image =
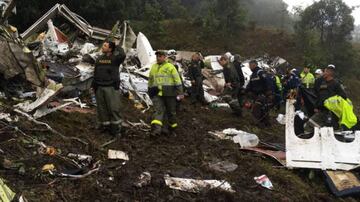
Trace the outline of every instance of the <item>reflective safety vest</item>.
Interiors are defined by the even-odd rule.
[[[303,85],[304,83],[305,88],[312,88],[315,82],[315,78],[313,74],[311,73],[310,72],[305,74],[303,71],[300,75],[302,83]]]
[[[344,125],[348,128],[350,129],[354,126],[355,126],[357,122],[357,118],[353,111],[353,107],[352,103],[350,99],[345,99],[338,95],[336,95],[329,98],[324,101],[324,106],[329,110],[335,114],[339,119],[339,123],[340,125]]]
[[[157,96],[178,96],[176,95],[182,93],[182,84],[181,79],[175,67],[175,66],[168,62],[164,62],[163,64],[157,64],[157,63],[152,66],[150,71],[149,76],[148,84],[149,88],[157,87],[159,91]]]
[[[275,75],[275,78],[276,86],[281,93],[282,90],[282,84],[280,79],[279,76]]]

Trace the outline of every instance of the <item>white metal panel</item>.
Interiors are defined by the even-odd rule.
[[[326,127],[322,128],[315,128],[313,137],[309,139],[303,139],[296,136],[294,129],[294,120],[295,116],[294,105],[295,100],[288,100],[286,106],[286,166],[292,168],[316,168],[326,170],[326,169],[337,170],[350,170],[360,166],[360,131],[355,132],[355,140],[352,142],[341,142],[336,139],[334,135],[333,128]]]

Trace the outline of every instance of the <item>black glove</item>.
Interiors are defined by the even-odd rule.
[[[150,98],[152,98],[156,96],[159,92],[159,91],[158,87],[150,87],[152,88],[148,88],[148,93]]]
[[[119,90],[120,88],[120,81],[116,81],[115,83],[114,81],[114,88],[115,90]]]

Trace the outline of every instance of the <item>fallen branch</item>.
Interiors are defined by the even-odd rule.
[[[59,132],[55,130],[49,125],[46,123],[38,121],[35,119],[30,115],[17,109],[14,109],[14,111],[24,116],[29,120],[35,123],[36,124],[45,126],[48,130],[64,139],[70,139],[75,140],[86,145],[87,147],[88,143],[84,141],[79,138],[75,137],[69,137],[65,136]]]

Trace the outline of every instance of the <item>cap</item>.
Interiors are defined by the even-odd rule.
[[[252,63],[257,65],[257,61],[256,60],[252,60],[248,63]]]
[[[168,54],[164,51],[157,51],[156,50],[155,55],[162,55],[166,56]]]
[[[320,69],[316,69],[315,72],[315,74],[321,74],[319,75],[323,74],[323,71]]]
[[[331,64],[330,63],[327,67],[327,68],[335,70],[335,65]]]

